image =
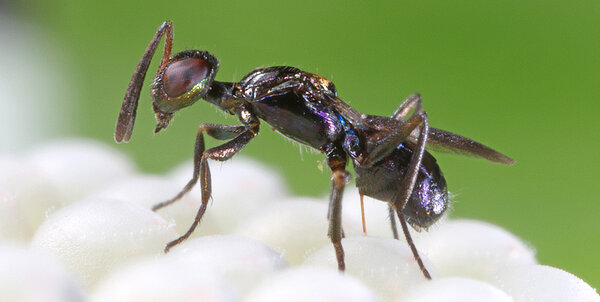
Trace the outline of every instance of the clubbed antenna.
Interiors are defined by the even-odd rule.
[[[147,47],[134,72],[125,95],[115,129],[114,138],[117,143],[127,142],[130,140],[134,125],[140,92],[151,60],[158,45],[162,37],[166,34],[163,56],[161,62],[161,68],[169,61],[171,53],[173,37],[172,21],[164,21],[158,28],[154,36]]]

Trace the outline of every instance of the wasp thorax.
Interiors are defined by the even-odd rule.
[[[164,90],[168,97],[177,97],[187,92],[207,77],[210,70],[209,64],[204,60],[200,58],[186,58],[181,60],[174,62],[167,66],[163,76]]]

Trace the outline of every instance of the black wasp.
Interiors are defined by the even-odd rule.
[[[171,56],[174,28],[169,20],[160,25],[137,66],[128,87],[116,125],[115,140],[119,143],[129,141],[133,130],[140,91],[152,57],[162,37],[166,35],[163,57],[152,86],[153,108],[158,122],[155,133],[167,127],[175,112],[202,99],[237,117],[242,125],[202,124],[199,128],[195,144],[193,177],[174,198],[153,206],[154,211],[178,200],[200,180],[202,203],[193,223],[184,235],[166,245],[165,252],[189,237],[201,220],[211,195],[211,179],[207,159],[223,161],[230,158],[242,149],[258,134],[261,118],[281,134],[324,153],[331,172],[331,190],[328,216],[329,222],[328,234],[334,246],[339,270],[345,269],[343,248],[341,242],[343,235],[341,224],[341,204],[343,189],[351,176],[345,169],[348,158],[352,161],[356,175],[356,182],[361,198],[365,195],[388,203],[395,238],[397,234],[393,214],[397,215],[408,243],[425,277],[431,278],[420,257],[411,238],[407,224],[417,229],[430,227],[447,209],[448,195],[445,180],[436,161],[426,150],[443,151],[478,157],[502,164],[513,164],[512,159],[482,144],[456,134],[429,127],[427,116],[421,108],[422,102],[419,95],[412,95],[401,104],[391,117],[361,114],[340,99],[332,82],[320,76],[287,66],[266,67],[253,70],[238,82],[223,82],[214,80],[219,64],[218,59],[206,51],[188,50]],[[228,142],[209,149],[205,149],[204,134]]]

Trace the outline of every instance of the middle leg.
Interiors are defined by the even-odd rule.
[[[345,271],[344,251],[341,242],[343,236],[342,223],[342,200],[344,187],[348,182],[350,178],[350,174],[345,170],[346,160],[346,156],[343,152],[338,154],[328,155],[327,160],[329,166],[332,172],[331,179],[331,189],[328,214],[329,224],[328,235],[334,247],[339,271]]]

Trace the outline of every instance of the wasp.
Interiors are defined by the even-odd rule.
[[[127,89],[119,115],[114,136],[117,143],[129,142],[133,131],[140,92],[151,60],[163,36],[165,37],[163,56],[151,89],[156,122],[155,133],[166,128],[176,112],[202,99],[238,118],[240,125],[203,124],[199,126],[195,142],[193,175],[183,189],[171,199],[154,205],[154,211],[177,201],[199,182],[202,196],[201,205],[193,222],[186,233],[166,245],[165,252],[189,237],[201,221],[211,196],[211,176],[208,160],[226,161],[243,149],[259,132],[262,120],[282,135],[322,152],[331,171],[331,183],[328,214],[329,227],[328,235],[334,247],[339,271],[345,270],[341,216],[343,189],[350,179],[346,166],[351,160],[355,173],[356,183],[361,197],[368,196],[388,203],[394,236],[398,238],[393,214],[397,216],[408,244],[425,278],[431,278],[419,255],[408,229],[408,224],[416,229],[427,228],[442,216],[448,206],[448,193],[445,179],[435,159],[427,150],[457,153],[481,158],[494,162],[509,165],[513,163],[512,159],[478,142],[456,134],[430,127],[426,112],[422,110],[422,100],[419,94],[410,95],[390,117],[362,114],[339,98],[335,85],[326,78],[290,66],[279,66],[258,68],[248,73],[238,82],[226,82],[214,80],[220,64],[218,59],[207,51],[189,49],[171,56],[173,41],[173,26],[171,21],[165,21],[158,28],[138,64]],[[220,145],[206,149],[204,135],[226,141]]]

